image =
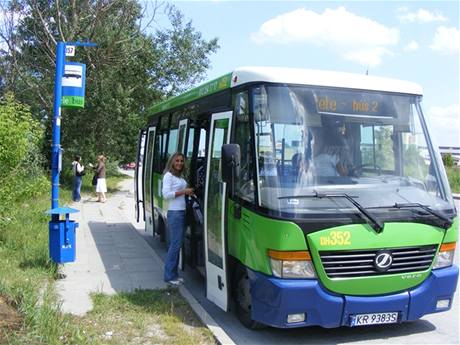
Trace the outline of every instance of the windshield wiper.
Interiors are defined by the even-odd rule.
[[[341,198],[345,198],[351,203],[359,210],[361,215],[376,232],[379,233],[383,230],[384,224],[379,221],[366,210],[363,206],[353,199],[353,197],[345,193],[332,194],[324,193],[319,193],[316,191],[314,191],[314,194],[308,195],[286,196],[279,197],[278,199],[285,199],[308,198],[337,198],[335,197]]]
[[[443,229],[448,229],[452,225],[453,221],[446,216],[426,206],[419,203],[395,203],[393,207],[398,209],[405,208],[420,208],[424,210],[428,213],[436,217],[440,220],[442,221],[441,227],[445,228]]]

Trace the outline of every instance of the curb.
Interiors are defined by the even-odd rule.
[[[453,198],[457,200],[460,200],[460,194],[456,193],[452,193]]]
[[[200,319],[213,334],[218,343],[222,345],[227,344],[232,345],[236,345],[232,339],[228,335],[206,311],[193,296],[184,285],[179,287],[179,291],[181,294],[187,301],[191,307]]]
[[[203,323],[212,333],[217,341],[220,345],[237,345],[224,330],[200,304],[193,296],[185,286],[181,285],[178,289],[181,295],[185,298],[187,302]],[[154,249],[150,247],[156,259],[164,264],[164,262]],[[145,239],[135,226],[131,223],[129,224],[136,233],[145,241]]]

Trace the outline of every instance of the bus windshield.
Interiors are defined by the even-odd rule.
[[[421,96],[372,91],[318,87],[261,85],[252,89],[252,111],[254,115],[257,185],[259,205],[275,211],[298,214],[337,212],[337,209],[348,209],[354,206],[342,198],[319,198],[307,197],[319,193],[327,194],[349,194],[364,208],[390,207],[395,204],[416,203],[438,210],[454,210],[447,180],[438,151],[431,143],[420,106]]]

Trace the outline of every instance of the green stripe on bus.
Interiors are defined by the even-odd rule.
[[[232,72],[223,76],[206,83],[188,91],[178,96],[171,98],[153,106],[149,110],[149,114],[156,114],[175,107],[191,102],[195,100],[203,97],[226,89],[230,87],[231,83]]]

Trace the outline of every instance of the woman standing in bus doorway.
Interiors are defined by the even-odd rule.
[[[185,174],[185,161],[183,153],[177,152],[171,156],[167,163],[164,173],[162,193],[163,197],[169,201],[167,216],[168,227],[170,234],[170,242],[165,263],[164,274],[164,281],[172,285],[179,285],[183,282],[183,278],[179,278],[178,271],[179,254],[182,246],[185,228],[185,222],[186,208],[185,195],[193,195],[193,188],[187,188],[187,183],[184,178]]]
[[[96,202],[100,202],[104,203],[107,201],[105,193],[107,192],[106,179],[106,170],[105,165],[106,159],[103,155],[99,155],[97,158],[97,164],[95,168],[95,169],[97,176],[96,193],[98,198]]]
[[[85,174],[84,167],[81,163],[81,156],[76,154],[75,159],[72,163],[73,170],[74,176],[74,183],[72,196],[72,200],[78,203],[81,199],[81,195],[80,194],[82,182],[82,178]]]

